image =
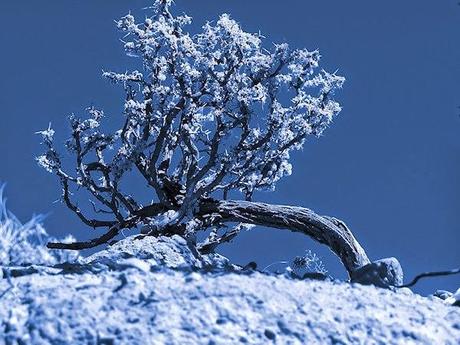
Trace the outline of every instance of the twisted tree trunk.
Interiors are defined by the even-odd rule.
[[[339,257],[349,274],[370,262],[364,250],[344,223],[339,220],[332,217],[322,216],[318,215],[309,209],[301,207],[267,204],[267,203],[243,201],[232,201],[206,200],[200,204],[200,214],[204,216],[209,216],[213,215],[220,218],[221,221],[234,222],[241,222],[268,227],[291,230],[290,231],[302,233],[309,236],[318,242],[326,245]]]
[[[293,206],[275,205],[265,203],[236,200],[224,200],[204,199],[199,202],[198,209],[194,211],[194,217],[211,220],[218,223],[229,222],[239,222],[275,228],[284,229],[305,234],[320,243],[327,245],[340,259],[350,275],[359,268],[371,263],[364,250],[344,223],[336,218],[325,216],[321,216],[306,208]],[[138,210],[134,216],[109,228],[108,232],[97,238],[86,242],[62,243],[48,243],[48,248],[81,250],[94,247],[108,242],[118,234],[122,228],[133,228],[144,219],[155,217],[168,209],[160,204],[153,204]],[[178,233],[184,235],[184,226],[175,226],[171,224],[175,230],[170,233]],[[233,238],[237,233],[228,235],[227,240]],[[220,243],[215,242],[216,246]]]

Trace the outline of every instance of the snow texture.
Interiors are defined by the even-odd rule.
[[[127,238],[79,263],[45,266],[2,267],[4,279],[0,279],[0,344],[255,344],[460,344],[460,308],[446,305],[440,297],[425,298],[412,293],[409,289],[391,290],[336,281],[303,280],[238,269],[220,255],[200,256],[191,250],[181,237],[133,237]]]

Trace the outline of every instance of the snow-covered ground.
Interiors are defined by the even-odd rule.
[[[407,289],[395,291],[335,281],[300,280],[248,271],[235,271],[225,258],[218,256],[197,259],[180,237],[140,240],[130,237],[105,250],[77,263],[57,266],[2,267],[3,277],[0,281],[0,344],[240,344],[460,344],[460,308],[447,305],[436,297],[426,298],[413,294]]]

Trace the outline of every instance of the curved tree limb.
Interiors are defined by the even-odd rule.
[[[305,234],[320,243],[327,245],[340,259],[349,274],[370,262],[364,250],[345,224],[336,218],[319,215],[307,208],[237,200],[221,200],[205,199],[199,204],[196,216],[203,219],[209,219],[220,224],[224,222],[238,222],[288,230]],[[113,226],[101,237],[85,242],[67,243],[49,243],[47,247],[57,249],[71,249],[76,250],[90,248],[106,243],[117,235],[121,229],[135,226],[143,218],[156,216],[164,208],[160,203],[140,209],[137,215]],[[218,246],[220,243],[208,243],[206,247]],[[235,234],[231,231],[228,235],[232,238]],[[210,222],[204,222],[208,227]]]
[[[52,242],[47,243],[47,247],[51,249],[60,249],[77,250],[81,250],[91,248],[107,243],[112,239],[118,235],[120,231],[124,228],[129,228],[135,226],[139,219],[138,215],[133,217],[122,222],[116,224],[110,227],[108,231],[99,237],[87,241],[70,243]]]
[[[349,274],[356,269],[369,263],[370,262],[364,250],[344,223],[330,217],[321,216],[306,208],[280,205],[273,205],[265,203],[233,200],[223,201],[208,199],[200,204],[200,208],[199,212],[201,217],[214,216],[218,216],[220,222],[224,221],[231,222],[240,222],[269,227],[289,230],[295,232],[299,232],[309,236],[320,243],[325,244],[339,257]]]
[[[47,245],[48,248],[53,249],[81,250],[86,249],[93,248],[106,243],[118,235],[123,228],[130,228],[134,227],[144,218],[149,217],[153,217],[169,209],[162,204],[156,203],[144,207],[134,212],[134,215],[121,222],[112,222],[108,223],[109,227],[108,231],[99,237],[86,241],[69,243],[53,242],[49,242]]]

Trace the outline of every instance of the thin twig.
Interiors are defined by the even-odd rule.
[[[395,287],[399,288],[408,287],[414,286],[420,279],[427,277],[444,276],[458,274],[460,273],[460,268],[450,270],[446,271],[429,272],[425,272],[418,275],[409,283],[397,286]]]
[[[269,268],[275,265],[279,264],[283,264],[285,265],[289,263],[288,261],[278,261],[274,262],[270,264],[264,268],[263,268],[262,272],[264,272]]]

